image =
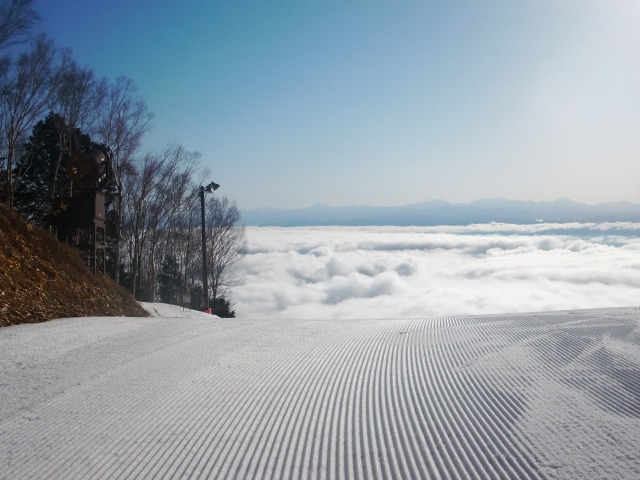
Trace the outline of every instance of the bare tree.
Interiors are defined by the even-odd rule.
[[[140,255],[146,239],[146,203],[153,190],[154,175],[158,167],[151,155],[146,155],[139,166],[128,164],[121,167],[122,192],[122,238],[126,241],[129,269],[131,273],[131,289],[135,293],[138,282],[137,276],[141,263]]]
[[[20,142],[35,124],[50,108],[52,95],[56,88],[61,71],[56,66],[55,62],[58,52],[52,41],[41,35],[34,43],[31,50],[20,55],[16,61],[9,64],[7,74],[0,78],[0,130],[3,135],[5,154],[5,164],[0,167],[5,169],[5,182],[7,200],[10,207],[12,206],[14,187],[18,179],[14,179],[14,163]]]
[[[133,155],[140,146],[143,136],[150,128],[153,115],[148,109],[143,99],[136,94],[137,89],[131,79],[124,77],[120,77],[114,82],[107,86],[106,93],[98,121],[96,132],[98,140],[109,146],[113,153],[113,165],[119,192],[117,197],[115,235],[115,266],[114,279],[119,283],[119,272],[121,244],[121,231],[123,219],[122,177],[132,159]]]
[[[87,67],[80,67],[72,57],[70,49],[63,49],[62,54],[62,73],[59,86],[54,96],[53,108],[55,112],[64,118],[68,125],[74,128],[78,128],[89,133],[95,133],[97,130],[99,115],[108,91],[108,84],[105,78],[97,79],[93,70]]]
[[[178,231],[170,245],[168,245],[168,253],[173,253],[183,267],[183,275],[185,292],[192,292],[200,283],[202,276],[201,220],[200,203],[198,190],[195,185],[191,195],[187,196],[183,212],[176,226]],[[199,181],[199,185],[205,182]]]
[[[133,280],[132,289],[135,294],[140,295],[145,258],[150,287],[150,297],[154,300],[156,273],[162,259],[158,258],[157,253],[160,243],[170,230],[172,225],[180,215],[191,189],[191,178],[197,166],[199,154],[186,151],[183,147],[174,144],[159,152],[145,155],[139,165],[131,164],[125,171],[123,176],[124,196],[124,208],[123,235],[126,239],[129,258],[129,264]]]
[[[158,191],[157,200],[151,207],[150,221],[148,226],[150,231],[149,248],[149,277],[151,301],[155,301],[156,283],[157,272],[163,259],[158,253],[160,242],[171,243],[180,238],[172,235],[175,224],[179,224],[179,219],[189,194],[192,189],[191,178],[197,167],[200,154],[196,152],[188,152],[181,145],[172,144],[160,153],[160,160],[165,165],[164,174],[156,185]]]
[[[209,286],[212,299],[223,298],[229,300],[231,288],[241,284],[242,280],[237,274],[235,267],[241,259],[246,249],[246,235],[244,227],[239,225],[240,213],[235,203],[230,201],[226,196],[221,197],[215,196],[208,199],[206,209],[206,227],[208,266],[210,277]]]
[[[34,24],[39,20],[39,15],[33,7],[33,0],[5,0],[0,3],[0,50],[26,41],[29,33]]]
[[[52,96],[52,109],[58,115],[53,118],[59,121],[58,130],[60,148],[53,174],[52,181],[47,190],[47,197],[50,198],[57,186],[58,174],[63,167],[63,155],[71,152],[73,146],[78,144],[78,136],[84,133],[95,132],[97,125],[97,121],[106,91],[107,84],[105,79],[97,80],[92,69],[80,67],[72,58],[70,50],[62,50],[59,81],[57,87]]]

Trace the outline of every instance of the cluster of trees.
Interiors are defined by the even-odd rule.
[[[116,79],[98,78],[92,69],[76,64],[69,49],[61,48],[43,34],[32,34],[39,17],[31,0],[0,0],[0,201],[21,212],[33,222],[50,229],[56,229],[55,219],[76,193],[65,169],[65,163],[70,154],[96,142],[109,146],[113,153],[111,178],[106,190],[106,249],[107,271],[116,281],[126,286],[141,300],[160,301],[182,305],[188,297],[191,308],[201,308],[207,304],[226,316],[233,316],[230,301],[230,289],[239,283],[234,269],[246,244],[244,228],[237,226],[240,218],[236,204],[223,197],[207,196],[207,217],[208,263],[210,275],[210,292],[202,292],[201,271],[200,210],[198,187],[209,173],[200,167],[199,154],[187,150],[177,144],[170,144],[160,151],[140,153],[142,139],[151,127],[152,115],[131,79],[122,77]]]
[[[158,299],[167,303],[176,303],[176,296],[186,292],[191,299],[189,304],[194,308],[203,303],[202,282],[201,210],[199,188],[208,172],[199,169],[199,154],[187,151],[180,145],[170,144],[163,150],[146,154],[135,164],[122,171],[122,244],[120,249],[124,256],[122,264],[127,265],[129,270],[120,272],[120,280],[132,290],[138,298],[154,301]],[[205,197],[207,256],[209,276],[209,306],[219,305],[220,299],[229,299],[231,288],[241,283],[235,269],[246,246],[245,228],[239,226],[240,214],[237,206],[226,197],[210,195]],[[106,257],[115,259],[115,254]]]

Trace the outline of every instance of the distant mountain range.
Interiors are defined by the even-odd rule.
[[[556,223],[579,222],[614,222],[625,221],[640,222],[640,205],[627,202],[615,202],[589,205],[566,199],[539,202],[529,201],[517,201],[496,198],[480,200],[465,204],[454,204],[440,200],[392,207],[358,206],[336,207],[321,205],[297,209],[279,209],[261,208],[242,212],[242,224],[249,226],[324,226],[328,225],[347,226],[411,226],[460,225],[496,222],[518,224],[529,224],[543,222]]]

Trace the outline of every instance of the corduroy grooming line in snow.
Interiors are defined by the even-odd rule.
[[[640,308],[622,308],[529,314],[388,320],[225,320],[197,314],[190,318],[77,318],[0,329],[0,479],[215,478],[377,478],[599,478],[636,479],[640,474]]]

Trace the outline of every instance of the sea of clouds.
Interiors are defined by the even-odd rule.
[[[237,316],[247,318],[300,318],[304,319],[419,317],[525,312],[640,305],[640,224],[628,223],[594,224],[540,224],[531,225],[494,224],[463,226],[418,227],[247,227],[248,249],[240,269],[245,283],[233,291]]]

